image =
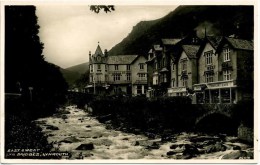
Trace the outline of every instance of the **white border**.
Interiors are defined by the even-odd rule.
[[[85,0],[78,1],[80,0],[74,1],[69,0],[59,1],[49,0],[29,1],[23,0],[13,1],[1,0],[1,25],[0,27],[1,33],[0,66],[1,76],[0,87],[1,118],[1,144],[1,163],[161,163],[225,163],[258,163],[258,146],[260,149],[258,142],[258,113],[257,111],[259,107],[258,99],[259,87],[256,85],[260,83],[260,79],[256,75],[260,74],[259,70],[260,62],[259,64],[258,49],[258,41],[259,37],[258,32],[259,15],[258,2],[257,0],[210,0],[198,0],[194,1],[188,0],[148,0],[95,0],[89,1],[91,0],[83,1]],[[173,159],[163,160],[151,160],[153,159],[145,160],[147,159],[139,160],[41,160],[19,159],[4,159],[4,34],[4,6],[7,5],[57,5],[61,4],[72,5],[91,5],[95,4],[114,5],[175,5],[254,5],[254,65],[254,73],[255,77],[254,84],[254,96],[255,100],[254,111],[254,158],[253,160],[197,160],[193,159],[187,160],[177,160]]]

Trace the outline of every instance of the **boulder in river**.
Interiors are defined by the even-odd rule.
[[[75,137],[68,137],[63,140],[59,142],[70,143],[79,142],[80,140]]]
[[[185,148],[183,152],[183,155],[188,155],[193,156],[199,154],[199,153],[198,149],[194,146],[189,144],[185,144],[184,146]]]
[[[107,121],[112,119],[112,115],[110,114],[106,115],[97,117],[97,121],[98,120],[103,123]]]
[[[236,159],[243,158],[247,158],[247,152],[243,151],[237,150],[235,151],[233,151],[229,153],[224,155],[222,158],[223,159]]]
[[[49,125],[48,126],[47,124],[46,129],[55,130],[59,130],[59,128],[55,126]]]
[[[206,147],[206,151],[204,152],[209,153],[222,151],[225,151],[227,147],[222,144],[223,143],[218,142],[214,145],[211,145]]]
[[[233,148],[231,149],[236,150],[241,150],[241,147],[239,146],[233,146]]]
[[[176,154],[174,151],[169,151],[165,154],[168,156],[170,156]]]
[[[160,145],[155,142],[153,142],[152,145],[149,145],[145,148],[150,149],[159,149],[160,147]]]
[[[190,141],[194,143],[200,142],[211,141],[216,141],[217,142],[221,141],[221,138],[217,137],[207,136],[197,136],[196,137],[192,137],[191,136]]]
[[[75,149],[77,150],[93,150],[94,148],[94,144],[92,143],[88,143],[86,144],[82,144]]]

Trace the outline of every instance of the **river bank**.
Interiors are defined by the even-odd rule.
[[[252,146],[240,142],[236,137],[228,136],[210,136],[205,134],[187,133],[184,132],[172,135],[171,139],[162,140],[162,137],[158,136],[152,137],[142,134],[134,134],[108,128],[106,124],[102,123],[83,110],[78,109],[74,106],[67,106],[64,111],[67,112],[62,115],[54,115],[50,117],[38,119],[34,122],[42,128],[42,132],[48,136],[48,142],[53,144],[54,148],[51,150],[55,151],[70,152],[71,154],[70,159],[192,159],[242,159],[253,159],[253,150]]]

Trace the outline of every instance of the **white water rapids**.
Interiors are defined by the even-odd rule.
[[[176,135],[177,137],[176,141],[172,142],[161,143],[161,139],[150,139],[143,135],[137,135],[114,130],[110,129],[106,129],[105,124],[100,123],[99,121],[92,117],[86,112],[84,110],[78,109],[74,106],[69,106],[65,109],[71,113],[67,114],[66,113],[67,119],[63,119],[55,116],[39,119],[36,121],[43,131],[48,137],[48,143],[54,142],[54,149],[61,151],[66,151],[71,152],[72,156],[70,159],[77,159],[81,154],[84,159],[176,159],[181,153],[169,156],[166,153],[172,150],[170,146],[174,144],[191,144],[188,138],[198,136],[197,134],[187,133],[183,133]],[[224,144],[227,146],[227,150],[210,153],[199,154],[191,159],[221,159],[223,155],[234,151],[231,146],[235,145],[246,151],[253,150],[248,145],[241,143],[233,143],[227,140]],[[95,148],[91,150],[76,150],[76,148],[82,144],[87,144],[92,142]],[[159,149],[147,149],[147,146],[151,145],[155,142],[160,144]],[[62,141],[69,137],[74,137],[71,142]],[[58,130],[53,130],[46,128],[50,126],[58,127]],[[227,137],[227,139],[233,139],[237,137]],[[177,147],[175,150],[182,149]]]

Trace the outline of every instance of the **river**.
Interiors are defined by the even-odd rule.
[[[252,146],[239,142],[236,137],[226,136],[224,141],[218,137],[193,133],[185,133],[185,132],[174,135],[176,139],[162,143],[160,137],[150,138],[144,135],[137,135],[111,129],[106,129],[106,125],[100,122],[85,111],[77,108],[74,106],[69,106],[64,109],[68,112],[65,117],[57,116],[54,115],[46,118],[41,118],[35,121],[42,129],[42,130],[48,137],[48,142],[54,145],[53,151],[67,151],[71,153],[70,159],[149,159],[228,159],[236,159],[241,158],[252,159],[253,155],[253,150]],[[89,148],[79,149],[78,146],[86,144]]]

